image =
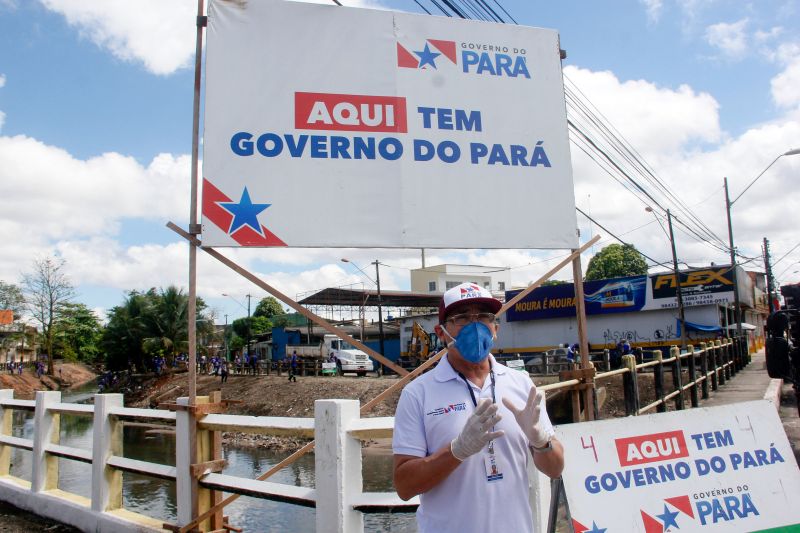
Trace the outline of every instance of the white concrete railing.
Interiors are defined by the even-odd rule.
[[[97,394],[94,405],[61,403],[61,392],[37,391],[35,400],[14,400],[12,390],[0,390],[0,499],[37,514],[61,521],[85,531],[160,531],[164,522],[123,509],[122,471],[176,481],[178,526],[186,524],[191,520],[191,470],[187,462],[190,418],[188,412],[125,408],[120,394]],[[316,508],[316,531],[321,532],[363,532],[363,513],[386,512],[412,512],[419,505],[418,497],[404,503],[394,492],[376,493],[362,491],[361,441],[391,437],[394,423],[393,417],[361,419],[358,400],[318,400],[315,405],[315,418],[286,418],[209,414],[197,420],[198,431],[235,431],[261,434],[315,437],[315,489],[216,473],[206,474],[198,480],[201,488]],[[175,422],[176,467],[124,458],[122,421],[142,419]],[[68,459],[91,464],[91,499],[61,490],[58,486],[58,458]],[[93,417],[92,449],[88,450],[58,444],[61,414]],[[533,530],[544,531],[549,500],[549,481],[532,473],[531,504],[538,519]],[[31,482],[9,475],[12,447],[32,452]],[[34,411],[34,431],[32,440],[12,436],[12,410]]]

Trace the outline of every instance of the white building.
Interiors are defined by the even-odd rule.
[[[411,270],[411,292],[443,292],[462,283],[472,282],[494,293],[503,293],[510,288],[510,267],[500,267],[472,265],[442,264]]]

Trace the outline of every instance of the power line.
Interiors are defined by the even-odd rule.
[[[624,245],[634,247],[632,248],[637,249],[633,245],[626,242],[595,220],[578,207],[576,207],[576,210],[585,217],[594,223]],[[672,266],[662,262],[660,262],[639,251],[641,255],[648,259],[656,265],[663,266],[663,267],[672,268]]]
[[[785,254],[779,259],[774,263],[773,262],[773,267],[775,266],[781,261],[785,258],[792,252],[799,247],[800,247],[800,243],[799,243],[796,245]]]

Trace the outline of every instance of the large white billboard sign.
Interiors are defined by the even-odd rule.
[[[576,217],[557,31],[382,11],[270,0],[241,2],[213,0],[209,3],[203,158],[203,244],[209,246],[416,247],[463,248],[577,248]]]
[[[564,484],[575,533],[614,531],[653,533],[674,532],[753,532],[785,527],[779,531],[796,531],[800,526],[800,472],[774,405],[766,400],[724,406],[559,426],[556,433],[565,447]]]

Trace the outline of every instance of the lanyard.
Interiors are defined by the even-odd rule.
[[[474,407],[477,407],[477,401],[471,386],[465,376],[460,372],[458,372],[458,376],[463,380],[467,388],[471,398]],[[493,371],[491,361],[490,364],[490,378],[492,397],[492,404],[496,403],[495,390],[495,376]]]

